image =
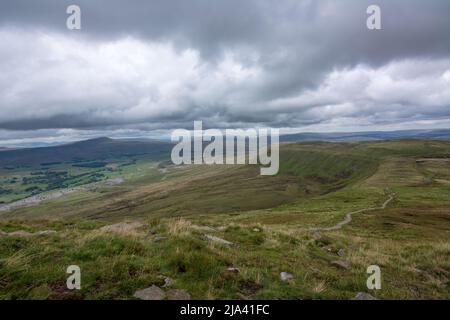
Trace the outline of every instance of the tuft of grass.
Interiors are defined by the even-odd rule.
[[[185,236],[190,233],[191,227],[191,222],[183,218],[178,218],[173,220],[172,220],[168,223],[167,230],[168,234],[172,236]]]

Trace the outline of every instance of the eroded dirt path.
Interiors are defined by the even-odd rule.
[[[341,229],[343,226],[349,224],[352,220],[352,216],[359,213],[372,211],[379,210],[384,210],[387,206],[395,197],[395,193],[391,193],[393,194],[390,194],[388,199],[379,207],[375,207],[362,209],[347,213],[344,219],[336,224],[330,227],[320,227],[300,228],[295,229],[298,231],[333,231]]]

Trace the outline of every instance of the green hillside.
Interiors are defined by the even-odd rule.
[[[122,157],[145,156],[150,156],[157,159],[166,158],[172,147],[170,143],[155,141],[147,141],[117,140],[106,138],[95,139],[83,141],[56,146],[39,148],[34,148],[3,150],[0,154],[0,169],[14,169],[15,167],[39,165],[50,165],[68,162],[78,162],[108,159],[114,159]]]
[[[155,285],[167,291],[171,289],[186,290],[194,299],[351,299],[359,292],[367,292],[380,299],[449,299],[450,251],[450,142],[426,140],[388,141],[339,143],[312,142],[283,144],[280,153],[280,173],[273,177],[259,176],[259,166],[173,166],[143,159],[111,172],[124,179],[123,183],[110,185],[100,183],[56,199],[0,213],[0,288],[0,298],[100,299],[132,299],[134,291]],[[65,290],[66,267],[72,264],[80,265],[83,274],[82,291]],[[366,267],[374,264],[380,266],[382,273],[382,290],[366,289]],[[324,230],[343,222],[349,212],[355,212],[351,221],[332,231]],[[287,281],[280,281],[280,272],[290,272],[294,279]],[[163,287],[165,276],[174,280],[170,288]],[[116,223],[127,223],[124,229],[117,230],[110,226]],[[240,269],[230,273],[229,267]]]

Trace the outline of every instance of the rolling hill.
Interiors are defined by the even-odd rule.
[[[123,178],[123,183],[112,185],[98,184],[37,205],[19,207],[0,214],[0,299],[132,299],[135,291],[154,285],[164,288],[165,277],[173,278],[173,288],[186,291],[195,299],[351,299],[361,292],[366,292],[367,269],[368,265],[379,265],[382,271],[382,290],[371,290],[370,294],[380,299],[448,299],[450,236],[450,141],[405,139],[407,140],[333,143],[327,142],[299,142],[282,144],[280,152],[280,173],[276,176],[259,176],[259,166],[160,166],[152,159],[143,159],[115,169],[111,172]],[[82,291],[65,290],[67,265],[79,264],[84,274]],[[92,150],[97,145],[115,144],[107,139],[83,144]],[[352,220],[341,228],[326,230],[342,222],[353,211]],[[282,272],[292,273],[292,279],[286,282],[279,279]]]
[[[171,143],[153,140],[142,141],[128,140],[118,140],[107,138],[97,138],[63,145],[38,148],[31,148],[8,150],[3,150],[0,154],[0,167],[11,166],[26,166],[42,164],[50,164],[64,162],[75,162],[114,159],[124,157],[143,156],[156,159],[167,158],[172,147]]]
[[[338,142],[347,141],[374,141],[385,140],[408,139],[441,139],[446,140],[450,139],[450,130],[446,129],[438,129],[434,130],[411,130],[389,131],[356,132],[345,132],[323,133],[305,133],[289,134],[281,136],[280,141],[332,141]]]

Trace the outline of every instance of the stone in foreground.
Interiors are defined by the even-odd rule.
[[[350,263],[346,261],[332,261],[331,264],[332,265],[338,268],[345,269],[347,270],[350,269]]]
[[[58,233],[57,232],[53,230],[42,230],[44,231],[39,231],[35,234],[38,235],[43,236],[50,235]]]
[[[222,244],[229,246],[234,246],[234,243],[231,242],[221,238],[215,236],[209,235],[204,235],[202,239],[210,242],[214,242]]]
[[[156,236],[153,238],[153,242],[157,243],[167,240],[168,238],[164,236]]]
[[[228,267],[230,268],[227,268],[227,272],[236,274],[240,273],[240,272],[239,268],[232,267]]]
[[[168,277],[164,277],[164,283],[163,287],[168,287],[173,285],[174,281],[172,278]]]
[[[172,289],[167,292],[167,296],[168,300],[190,300],[191,298],[190,294],[185,290],[183,289]]]
[[[314,242],[319,246],[325,246],[330,244],[332,239],[327,236],[323,235],[322,234],[317,232],[317,233],[314,234],[313,237]]]
[[[377,299],[371,295],[367,293],[363,292],[359,292],[352,300],[379,300]]]
[[[142,226],[142,224],[138,222],[134,222],[132,223],[119,223],[111,225],[108,225],[101,228],[98,230],[105,232],[122,233],[126,233],[138,228]]]
[[[143,300],[161,300],[165,299],[166,295],[164,291],[158,287],[154,285],[150,287],[145,289],[139,290],[134,293],[134,297]]]
[[[294,278],[293,275],[287,272],[281,272],[280,275],[280,280],[285,282],[286,281],[292,280]]]

